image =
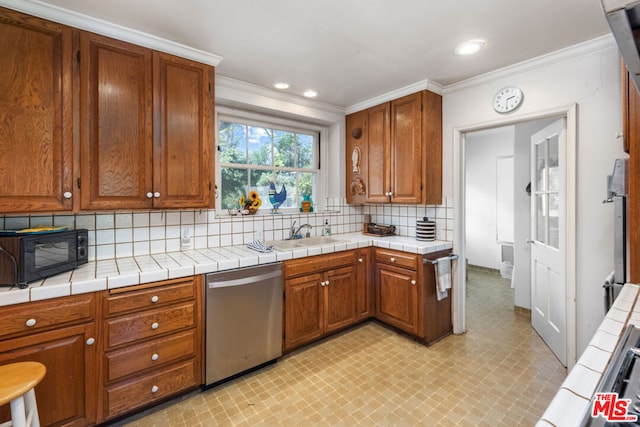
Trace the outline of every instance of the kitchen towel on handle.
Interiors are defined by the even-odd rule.
[[[266,245],[259,240],[255,240],[247,244],[247,247],[256,251],[264,253],[272,252],[273,250],[273,246],[271,245]]]
[[[436,290],[437,296],[437,300],[440,301],[448,296],[448,291],[451,287],[451,258],[448,256],[437,258],[434,270],[435,274]]]

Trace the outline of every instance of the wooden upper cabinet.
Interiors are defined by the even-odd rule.
[[[421,92],[391,101],[391,181],[390,194],[392,202],[403,203],[422,203],[422,190],[423,186],[422,179],[422,137]]]
[[[631,79],[624,63],[621,64],[622,79],[622,99],[623,103],[622,107],[623,127],[623,148],[626,153],[630,153],[630,147],[632,144],[637,146],[640,139],[640,95],[635,85]]]
[[[80,105],[81,117],[80,123],[81,145],[81,208],[88,209],[151,208],[152,200],[147,193],[153,192],[152,175],[152,50],[83,31],[81,35],[80,60],[81,101]]]
[[[367,202],[374,203],[381,203],[389,201],[390,177],[390,130],[389,123],[390,103],[385,103],[367,110],[368,130],[367,155],[368,162],[367,183]]]
[[[346,116],[347,175],[347,203],[373,203],[442,204],[442,99],[440,95],[425,90]],[[354,151],[359,149],[361,166],[357,174]],[[353,132],[362,129],[361,138],[355,138]],[[355,187],[364,189],[364,195],[357,194]]]
[[[423,190],[424,199],[424,203],[438,205],[442,203],[442,97],[435,93],[426,90],[422,92],[422,119],[423,163],[423,180],[424,186]]]
[[[192,208],[207,208],[213,205],[210,191],[213,175],[212,147],[213,143],[213,67],[94,34],[83,33],[81,37],[81,167],[82,209]]]
[[[154,201],[154,206],[163,208],[200,207],[210,207],[210,188],[214,179],[212,155],[213,121],[213,95],[214,75],[212,67],[163,53],[153,52],[154,86],[154,191],[161,193]]]
[[[73,182],[72,95],[73,59],[72,51],[73,31],[70,27],[0,8],[0,50],[2,57],[0,75],[0,213],[72,210]]]

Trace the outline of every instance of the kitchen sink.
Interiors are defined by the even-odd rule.
[[[325,236],[319,236],[317,237],[306,238],[298,239],[266,242],[265,244],[269,245],[273,245],[275,249],[282,250],[290,250],[298,248],[304,248],[312,246],[319,246],[327,244],[334,244],[342,241],[341,240]]]

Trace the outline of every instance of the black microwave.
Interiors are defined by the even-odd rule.
[[[9,236],[0,237],[0,285],[17,286],[23,289],[30,282],[41,279],[67,271],[88,262],[88,231],[84,229],[38,234],[17,234]]]

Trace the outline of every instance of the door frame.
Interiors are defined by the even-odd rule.
[[[564,107],[540,111],[473,124],[455,127],[453,131],[453,182],[454,216],[453,249],[459,256],[454,284],[452,307],[453,329],[455,334],[462,334],[466,332],[466,256],[465,237],[466,233],[465,220],[466,209],[465,200],[466,133],[525,122],[540,119],[565,116],[567,125],[565,153],[566,163],[565,171],[566,189],[565,193],[566,219],[565,235],[566,243],[565,256],[567,291],[566,298],[566,310],[567,368],[571,369],[576,362],[576,280],[576,188],[577,166],[577,103]]]

